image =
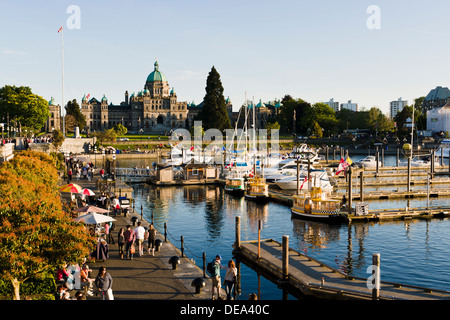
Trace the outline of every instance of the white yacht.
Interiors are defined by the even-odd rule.
[[[315,187],[319,187],[325,191],[333,191],[333,186],[331,182],[327,172],[322,170],[314,170],[310,172],[311,180],[310,182],[304,180],[307,175],[307,172],[303,171],[301,175],[299,175],[299,190],[308,190],[309,185]],[[275,184],[282,189],[289,190],[297,190],[297,175],[293,175],[277,181],[276,180]]]

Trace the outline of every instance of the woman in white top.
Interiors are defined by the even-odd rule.
[[[237,275],[237,269],[233,260],[230,260],[228,263],[226,274],[224,281],[224,284],[227,297],[227,300],[231,300],[231,295],[233,292],[233,296],[235,296],[234,291],[234,287]]]

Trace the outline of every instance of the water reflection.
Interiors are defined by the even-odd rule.
[[[241,216],[241,237],[242,241],[258,239],[258,220],[262,221],[261,239],[271,238],[280,242],[283,235],[290,235],[290,247],[302,252],[350,275],[368,278],[366,271],[371,262],[373,253],[381,253],[383,280],[444,289],[450,289],[450,275],[447,271],[450,267],[450,247],[446,245],[449,234],[449,220],[445,219],[396,221],[334,225],[300,219],[292,216],[288,206],[270,202],[265,204],[260,204],[227,194],[221,187],[213,186],[157,187],[136,183],[133,195],[136,201],[136,208],[140,208],[142,203],[144,217],[148,220],[153,214],[155,226],[161,232],[166,222],[170,234],[177,240],[183,235],[190,254],[198,261],[204,251],[209,258],[221,253],[225,261],[231,260],[235,233],[235,216]],[[277,286],[246,266],[241,264],[240,269],[242,280],[240,286],[243,300],[252,292],[260,292],[265,299],[280,299],[283,293]],[[371,209],[377,205],[394,207],[417,206],[414,198],[402,200],[370,202]]]

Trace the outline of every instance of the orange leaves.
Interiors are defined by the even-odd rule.
[[[84,226],[73,222],[71,218],[63,212],[58,187],[58,176],[52,158],[44,154],[33,152],[24,152],[15,156],[13,160],[0,165],[0,263],[2,274],[11,280],[16,278],[20,282],[31,276],[44,270],[52,270],[63,261],[78,261],[88,254],[93,245],[92,240],[85,231]]]

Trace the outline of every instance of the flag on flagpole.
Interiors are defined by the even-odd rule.
[[[63,26],[62,26],[58,29],[58,33],[63,30]]]
[[[336,175],[339,175],[348,165],[346,161],[345,162],[344,158],[341,158],[340,162],[339,163],[338,168],[336,172]]]
[[[88,95],[86,97],[87,101],[89,99],[90,95],[90,93],[88,93]]]
[[[353,162],[350,158],[351,157],[347,156],[346,162],[349,167]]]

